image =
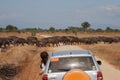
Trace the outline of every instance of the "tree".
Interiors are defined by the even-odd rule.
[[[67,29],[65,29],[65,31],[68,35],[69,30]]]
[[[13,25],[7,25],[6,28],[7,31],[15,31],[19,29],[15,26]]]
[[[89,22],[86,21],[81,24],[81,25],[85,32],[86,32],[89,27],[91,26]]]
[[[50,27],[49,30],[50,32],[54,33],[55,32],[55,28],[54,27]]]
[[[79,29],[78,27],[70,26],[69,25],[68,30],[76,35],[78,34],[76,33],[80,30]]]
[[[2,30],[4,29],[0,27],[0,32],[4,31]]]
[[[107,32],[111,31],[109,32],[113,31],[113,29],[109,27],[107,27],[105,31],[109,31]]]
[[[96,29],[97,32],[102,32],[105,31],[100,28]]]

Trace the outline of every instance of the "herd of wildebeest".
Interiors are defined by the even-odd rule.
[[[8,47],[21,45],[24,46],[25,44],[29,45],[33,45],[39,47],[45,47],[56,46],[60,46],[61,44],[64,45],[69,45],[84,44],[89,45],[96,44],[101,42],[110,44],[112,43],[116,43],[120,42],[120,36],[112,37],[99,36],[97,37],[83,37],[67,36],[56,36],[50,37],[40,38],[40,39],[34,36],[30,36],[26,38],[22,38],[15,36],[10,36],[6,37],[0,37],[0,48],[6,48]]]
[[[116,43],[120,42],[120,36],[112,37],[99,36],[97,37],[83,37],[67,36],[55,36],[51,37],[39,38],[31,36],[30,36],[26,38],[22,38],[15,36],[10,36],[6,37],[0,37],[0,48],[7,48],[9,47],[23,45],[21,46],[28,45],[32,45],[38,47],[51,47],[63,45],[78,45],[83,44],[90,45],[99,43],[103,42],[102,43],[112,44],[110,43]],[[17,71],[18,69],[17,68],[13,68],[13,66],[9,65],[5,65],[1,68],[0,69],[0,79],[2,78],[4,80],[12,80],[10,79],[16,75],[18,71]]]

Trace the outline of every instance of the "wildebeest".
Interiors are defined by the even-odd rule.
[[[18,40],[19,37],[13,36],[8,36],[8,38],[11,42],[11,44],[15,45],[15,41]]]
[[[29,36],[31,37],[27,37],[27,39],[26,39],[29,45],[36,45],[39,40],[38,41],[37,37]]]
[[[96,44],[100,42],[108,43],[110,44],[114,42],[115,43],[116,43],[120,42],[120,38],[119,36],[115,37],[107,37],[103,36],[89,37],[84,37],[68,36],[57,36],[42,38],[38,40],[38,38],[36,37],[31,36],[26,38],[27,39],[17,37],[15,36],[9,36],[7,37],[1,37],[0,40],[0,48],[3,48],[10,47],[11,43],[13,45],[17,45],[21,44],[22,45],[26,44],[31,45],[36,45],[38,47],[52,47],[50,46],[55,47],[60,46],[61,42],[63,45],[73,45],[80,44],[82,43],[87,45]]]
[[[0,40],[0,48],[6,48],[7,46],[10,47],[11,41],[10,42],[9,38],[5,37],[1,37]]]
[[[24,46],[25,43],[28,44],[27,40],[23,38],[17,38],[14,42],[15,45],[20,45],[20,44]]]

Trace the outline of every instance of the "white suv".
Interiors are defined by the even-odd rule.
[[[87,50],[71,50],[67,51],[60,51],[54,52],[50,54],[49,58],[44,71],[42,75],[42,80],[103,80],[103,77],[98,64],[101,64],[101,61],[96,61],[95,57],[94,56],[91,51]]]

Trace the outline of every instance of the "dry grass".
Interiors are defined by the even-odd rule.
[[[13,64],[17,66],[21,66],[22,68],[19,74],[18,73],[14,79],[11,80],[32,80],[37,78],[40,79],[36,74],[39,74],[40,68],[39,69],[40,60],[40,56],[39,58],[40,52],[44,51],[51,52],[51,48],[39,48],[39,47],[24,45],[26,46],[22,46],[12,47],[4,52],[0,52],[0,66],[2,65],[9,64]],[[116,68],[120,69],[120,43],[108,44],[98,43],[100,44],[90,45],[78,45],[81,47],[85,49],[89,49],[93,51],[95,54],[97,56],[105,60],[111,64],[115,66],[116,66]],[[38,38],[43,38],[39,35],[43,35],[58,36],[72,36],[83,37],[87,37],[104,36],[108,36],[112,37],[116,36],[120,36],[120,33],[114,33],[116,32],[112,33],[79,33],[76,35],[72,34],[68,34],[62,33],[58,32],[60,33],[37,33],[36,36]],[[27,36],[31,36],[31,34],[29,33],[0,33],[0,37],[15,36],[26,38]]]
[[[120,46],[120,43],[107,44],[99,43],[101,44],[91,45],[81,45],[82,48],[92,50],[90,51],[94,52],[94,53],[97,57],[101,57],[100,58],[105,60],[109,63],[113,65],[118,69],[120,70],[120,48],[119,50]]]
[[[120,36],[120,32],[96,32],[88,33],[80,32],[76,34],[78,35],[72,34],[74,33],[70,33],[66,34],[68,33],[58,32],[53,33],[47,32],[40,32],[42,33],[38,33],[37,32],[36,37],[40,38],[41,36],[39,35],[45,35],[58,36],[72,36],[85,37],[89,37],[102,36],[107,36],[111,37],[116,36]],[[16,36],[26,38],[27,36],[31,36],[31,33],[27,32],[28,33],[23,33],[13,32],[9,32],[3,33],[5,32],[0,32],[0,37],[14,36]]]
[[[68,33],[70,34],[58,32],[56,33],[43,33],[47,35],[58,36],[71,36],[84,37],[89,37],[102,36],[106,36],[111,37],[116,36],[120,36],[120,32],[95,32],[89,33],[91,32],[87,33],[81,32],[77,33],[77,35],[76,35],[72,33]]]
[[[13,77],[15,78],[11,80],[31,80],[35,79],[37,75],[35,74],[39,74],[40,69],[39,64],[40,66],[40,58],[39,56],[42,51],[47,51],[47,52],[51,51],[46,48],[41,48],[34,46],[24,45],[26,46],[20,46],[12,47],[4,52],[0,52],[0,67],[2,67],[2,65],[7,65],[11,64],[20,68],[20,72],[15,76],[17,77]]]

